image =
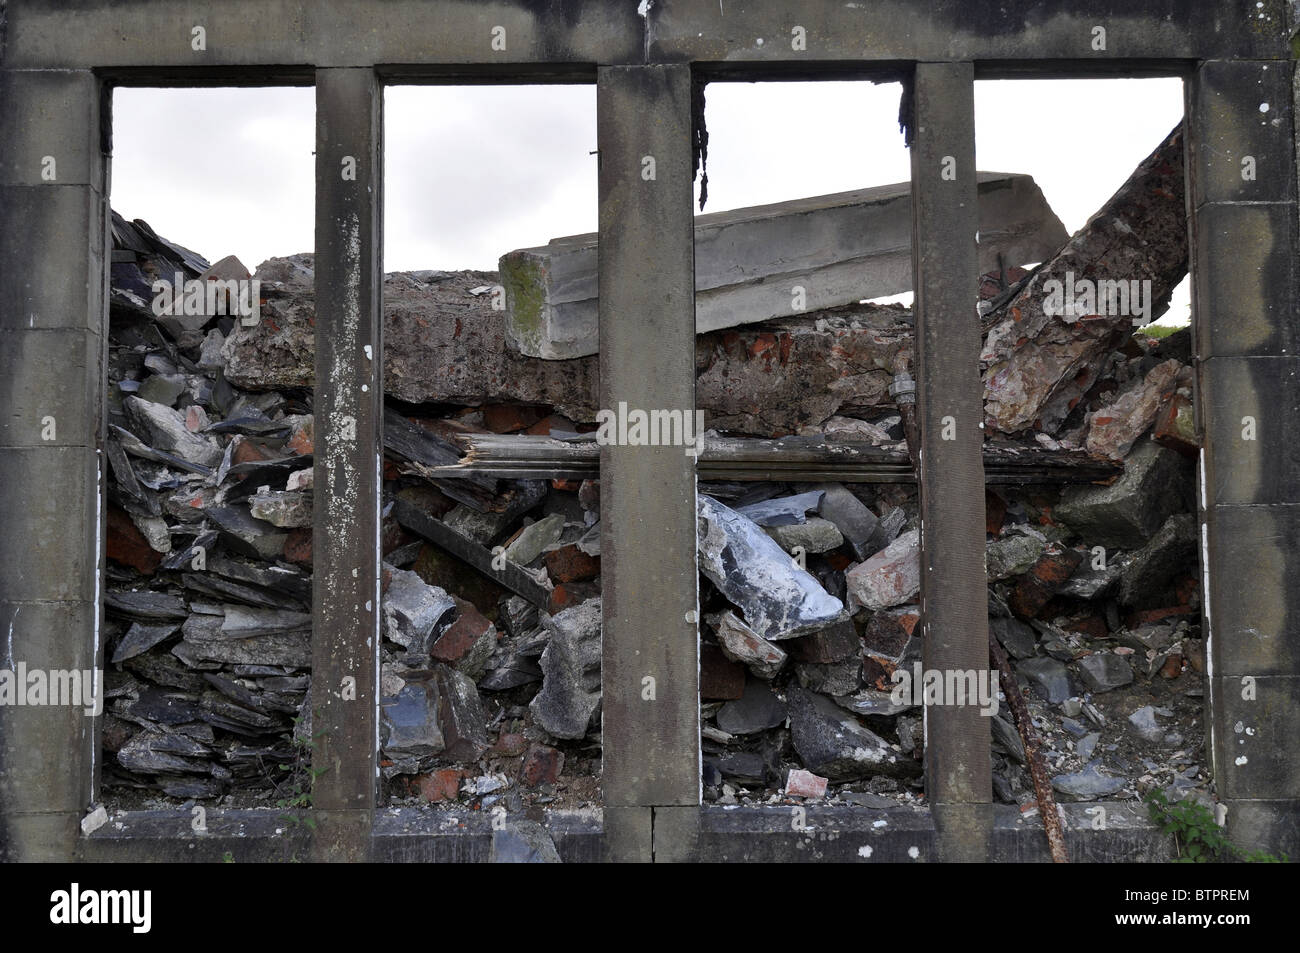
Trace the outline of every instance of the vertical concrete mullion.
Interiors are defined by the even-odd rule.
[[[616,859],[648,859],[654,807],[699,807],[700,763],[695,484],[694,459],[680,446],[605,446],[601,447],[603,778],[607,844]],[[689,65],[604,67],[598,71],[600,400],[603,409],[682,411],[694,418],[694,264],[692,203],[691,78]]]
[[[382,90],[372,69],[317,69],[315,324],[315,445],[312,673],[313,749],[313,810],[317,812],[316,847],[318,859],[356,859],[367,854],[377,792],[377,693],[380,597],[378,544],[382,402],[381,237]]]
[[[922,612],[925,669],[943,671],[989,671],[985,552],[982,399],[979,370],[980,328],[975,309],[978,216],[975,153],[973,64],[967,63],[918,63],[915,70],[912,156],[913,234],[918,410],[921,430]],[[980,861],[987,858],[992,817],[990,727],[977,704],[957,706],[947,702],[925,708],[927,792],[938,833],[942,860]]]
[[[81,673],[69,691],[102,688],[99,636],[104,471],[99,450],[104,428],[105,307],[107,219],[105,142],[101,137],[101,84],[90,71],[4,71],[0,71],[0,354],[0,483],[6,519],[0,550],[0,670],[44,671],[52,687],[55,672]],[[7,698],[0,708],[0,860],[72,861],[77,852],[78,821],[94,797],[97,750],[96,699],[50,696],[43,703]],[[14,676],[16,691],[25,695],[27,687]]]
[[[1300,256],[1296,171],[1294,63],[1283,60],[1220,60],[1200,63],[1187,84],[1188,164],[1195,344],[1198,361],[1198,407],[1203,439],[1199,493],[1204,591],[1203,625],[1207,634],[1210,748],[1217,793],[1225,807],[1229,837],[1241,846],[1294,855],[1300,848],[1300,760],[1292,741],[1300,730],[1300,600],[1294,582],[1300,563],[1295,541],[1300,532]]]

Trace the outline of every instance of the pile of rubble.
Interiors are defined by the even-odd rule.
[[[390,798],[489,805],[582,804],[599,800],[601,612],[598,472],[496,476],[474,452],[485,440],[593,462],[597,376],[586,297],[557,298],[591,259],[589,242],[572,239],[505,257],[502,272],[415,272],[386,275],[381,765]],[[106,750],[108,783],[181,797],[293,797],[309,775],[314,282],[312,255],[273,259],[258,267],[260,317],[154,314],[152,282],[246,276],[230,259],[217,266],[115,217],[110,375]],[[1167,142],[1081,234],[1067,244],[1018,176],[1018,203],[998,213],[1029,224],[1003,248],[1040,268],[995,270],[981,280],[990,450],[1009,460],[1124,461],[1110,484],[1003,483],[987,491],[990,626],[1024,686],[1060,794],[1081,799],[1130,795],[1150,783],[1185,791],[1203,782],[1199,724],[1204,656],[1199,624],[1188,332],[1155,342],[1124,317],[1031,315],[1046,279],[1069,264],[1082,276],[1108,273],[1094,233],[1113,220],[1139,237],[1159,302],[1178,279],[1178,257],[1126,210],[1176,180]],[[923,789],[921,708],[894,692],[894,674],[919,664],[919,518],[915,488],[904,482],[711,480],[702,468],[698,511],[701,601],[701,686],[705,798],[728,804],[810,796],[866,805],[916,800]],[[697,337],[697,398],[714,440],[782,454],[797,441],[804,452],[865,447],[883,461],[908,462],[905,424],[889,390],[899,359],[911,356],[913,325],[906,308],[857,304],[855,284],[817,310],[738,319],[726,296],[746,302],[747,281],[712,285],[711,328]],[[1005,802],[1032,802],[1021,739],[1003,703],[992,721],[996,795]],[[875,215],[898,197],[888,190],[792,213]],[[727,214],[726,226],[772,229],[771,216]],[[840,250],[834,262],[804,263],[813,275],[863,258]],[[1164,224],[1173,200],[1137,204]],[[537,263],[548,254],[564,258],[567,272]],[[511,308],[493,307],[502,282]]]

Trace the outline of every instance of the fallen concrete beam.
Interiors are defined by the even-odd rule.
[[[1033,428],[1052,433],[1096,381],[1103,355],[1118,345],[1135,326],[1157,319],[1167,308],[1171,292],[1188,272],[1188,233],[1185,203],[1183,127],[1181,122],[1062,250],[1035,272],[1004,308],[993,314],[980,358],[983,369],[985,411],[988,425],[1007,433]]]
[[[709,427],[765,435],[783,434],[818,425],[835,414],[892,407],[888,391],[894,355],[911,347],[910,313],[900,306],[856,305],[695,336],[696,406],[705,412]],[[505,312],[492,309],[491,296],[470,291],[499,280],[494,272],[390,273],[384,281],[384,394],[409,403],[449,403],[467,405],[504,402],[546,405],[578,422],[593,422],[598,408],[599,373],[596,355],[565,361],[550,361],[522,356],[506,341]],[[257,271],[267,298],[258,326],[236,328],[224,345],[225,377],[237,387],[256,390],[313,387],[314,260],[309,254],[266,261]]]
[[[902,293],[912,289],[912,214],[909,182],[697,216],[695,220],[696,330],[705,332]],[[548,245],[509,252],[499,261],[507,308],[507,335],[524,355],[559,360],[597,353],[597,235],[589,234],[554,239]],[[979,261],[982,271],[999,268],[999,255],[1008,265],[1038,262],[1055,253],[1069,237],[1030,175],[979,172]]]

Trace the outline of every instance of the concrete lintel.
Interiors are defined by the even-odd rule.
[[[1160,0],[1137,0],[1119,7],[1104,0],[1078,0],[1068,5],[1046,6],[1037,0],[939,0],[925,6],[923,16],[909,0],[886,0],[869,3],[815,3],[796,6],[774,0],[725,5],[684,0],[662,0],[650,7],[651,60],[763,64],[812,64],[845,60],[1071,60],[1096,67],[1111,60],[1272,56],[1287,56],[1285,0],[1233,0],[1218,4],[1173,4]]]
[[[695,462],[685,446],[601,446],[603,793],[606,807],[698,804],[700,796],[698,603],[696,557]],[[598,80],[600,404],[602,408],[677,411],[694,421],[694,310],[692,194],[691,81],[689,67],[602,67]]]
[[[1084,0],[1054,11],[1035,0],[939,0],[920,18],[908,0],[853,4],[806,4],[796,9],[774,0],[725,5],[683,0],[657,0],[642,17],[635,3],[577,0],[556,6],[531,0],[385,0],[382,28],[354,29],[373,15],[367,0],[336,0],[328,5],[305,0],[230,0],[197,9],[189,0],[123,0],[102,6],[35,0],[8,0],[9,36],[3,65],[32,67],[183,66],[202,64],[237,67],[295,64],[345,67],[392,63],[424,64],[706,62],[809,70],[836,64],[968,58],[984,61],[1068,61],[1083,69],[1228,57],[1285,57],[1288,50],[1284,0],[1229,0],[1216,4],[1171,3],[1167,0],[1134,0],[1120,9],[1106,0]],[[196,48],[194,28],[204,28],[203,48]],[[504,28],[504,44],[492,31]]]
[[[982,342],[969,288],[978,276],[973,67],[971,63],[918,63],[915,73],[912,157],[916,339],[917,407],[921,430],[922,612],[925,666],[927,670],[988,672],[987,581],[983,558],[985,540],[982,401],[978,356]],[[926,708],[927,793],[932,804],[942,806],[961,821],[939,826],[942,854],[976,861],[986,851],[992,799],[988,720],[975,706],[950,704]]]
[[[382,419],[381,228],[381,88],[373,71],[324,69],[317,72],[316,227],[315,459],[312,687],[313,770],[325,769],[313,782],[313,804],[319,810],[370,817],[377,793],[377,699],[380,601],[379,508]],[[359,855],[369,834],[363,826],[342,825],[338,838],[352,837],[348,851]]]
[[[700,811],[699,856],[711,862],[751,862],[931,863],[944,860],[943,842],[930,811],[878,810],[808,805],[729,810],[712,805]],[[1144,807],[1127,802],[1064,803],[1067,849],[1073,862],[1162,861],[1170,858],[1169,841],[1154,830]],[[1023,817],[1014,805],[984,805],[989,817],[987,860],[1014,862],[1050,862],[1050,851],[1038,816]]]
[[[701,215],[694,218],[696,310],[696,331],[701,333],[850,304],[912,290],[910,183],[901,183]],[[598,236],[589,234],[554,238],[546,245],[511,251],[500,259],[507,304],[507,332],[520,351],[534,357],[565,359],[598,353]],[[1009,264],[1039,261],[1052,256],[1070,237],[1030,175],[980,172],[978,184],[981,272],[996,269],[1000,259]]]
[[[639,61],[644,51],[644,24],[633,3],[610,4],[603,0],[575,0],[558,5],[527,0],[383,0],[381,14],[370,0],[223,0],[219,3],[196,4],[187,0],[118,0],[100,5],[51,3],[46,0],[9,0],[9,36],[3,66],[96,67],[130,66],[231,68],[264,66],[371,67],[380,63],[498,65],[537,63],[618,63]]]

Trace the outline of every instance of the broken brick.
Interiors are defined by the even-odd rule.
[[[418,775],[417,784],[419,795],[427,801],[433,803],[458,800],[460,784],[465,773],[461,770],[452,768],[445,768],[436,770],[426,774]]]
[[[286,538],[284,550],[284,557],[287,561],[310,569],[312,565],[313,552],[312,541],[312,530],[305,528],[296,528],[289,531]]]
[[[1195,458],[1199,450],[1199,441],[1195,430],[1194,413],[1191,401],[1179,394],[1174,394],[1163,406],[1157,415],[1153,436],[1155,442],[1174,450],[1186,457]]]
[[[553,582],[567,583],[594,579],[600,572],[600,558],[590,556],[580,550],[576,544],[570,544],[544,554],[544,562],[548,573]]]
[[[864,631],[863,638],[867,652],[884,659],[897,660],[901,657],[919,619],[919,609],[913,606],[878,611],[873,614]]]
[[[1177,606],[1136,611],[1128,614],[1125,618],[1125,625],[1131,630],[1175,616],[1189,615],[1192,611],[1189,606]]]
[[[275,458],[275,454],[260,441],[251,440],[241,435],[237,435],[232,439],[233,451],[231,457],[232,465],[270,460]]]
[[[980,276],[979,300],[994,300],[1007,288],[1028,276],[1029,272],[1019,266],[1013,266],[1001,272],[993,271]]]
[[[600,585],[587,582],[575,582],[557,585],[551,593],[548,611],[553,615],[565,609],[578,605],[600,594]]]
[[[430,656],[435,660],[453,664],[461,660],[488,630],[494,629],[493,624],[477,610],[472,603],[451,595],[459,610],[459,614],[455,622],[435,641],[430,650]]]
[[[314,429],[312,416],[305,416],[298,421],[285,445],[285,449],[297,455],[307,455],[313,453],[314,447]]]
[[[130,567],[145,575],[152,575],[157,569],[161,560],[161,555],[151,548],[148,542],[126,512],[115,506],[110,505],[108,509],[106,540],[106,554],[108,558],[122,565]]]
[[[564,754],[555,748],[535,743],[527,752],[521,769],[520,778],[526,787],[535,787],[548,783],[555,784],[562,770],[564,762]]]
[[[1080,552],[1053,543],[1039,558],[1031,569],[1021,577],[1012,593],[1009,605],[1013,612],[1022,618],[1034,618],[1046,607],[1055,593],[1061,588],[1074,572],[1082,558]]]
[[[1000,496],[992,491],[986,490],[985,495],[986,525],[986,533],[995,536],[1000,535],[1005,518],[1007,509],[1006,501]]]
[[[728,660],[718,646],[710,644],[701,645],[700,660],[700,690],[701,698],[707,700],[728,700],[742,698],[745,682],[745,667],[741,664]]]
[[[787,777],[785,789],[786,796],[795,796],[811,798],[821,798],[825,796],[828,784],[828,779],[802,769],[792,769]]]
[[[489,404],[482,408],[484,426],[493,433],[516,433],[525,429],[538,422],[542,415],[538,408],[504,404]]]
[[[1067,631],[1076,632],[1093,639],[1103,639],[1109,637],[1109,631],[1104,617],[1097,613],[1086,613],[1059,621],[1059,627]]]
[[[499,757],[516,757],[522,755],[527,750],[529,743],[527,738],[523,734],[506,732],[501,732],[490,750],[489,754]]]

